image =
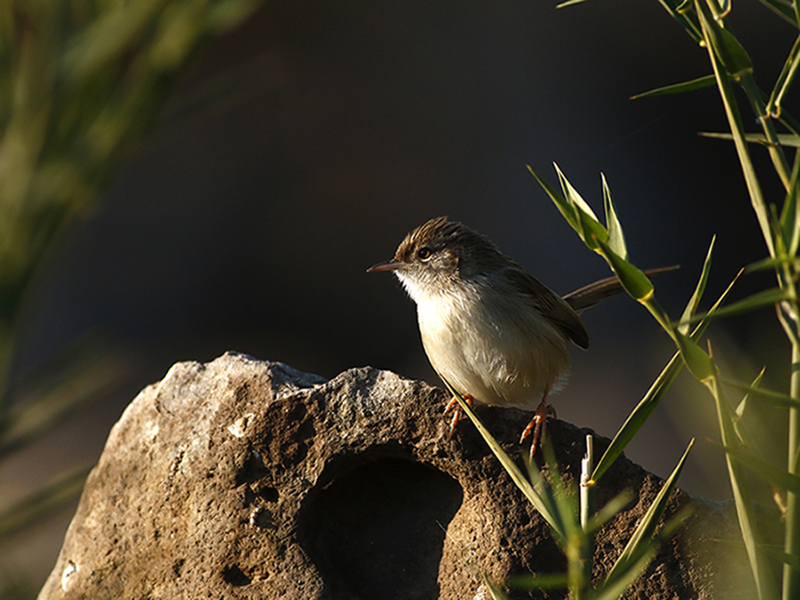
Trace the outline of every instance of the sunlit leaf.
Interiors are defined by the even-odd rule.
[[[713,86],[716,82],[715,75],[709,75],[688,81],[661,87],[634,95],[629,99],[634,100],[688,92]]]
[[[689,328],[688,319],[693,317],[702,298],[707,282],[710,271],[712,255],[715,242],[717,236],[713,236],[710,243],[697,285],[685,308],[681,318],[681,323],[678,328],[681,333],[687,335]]]
[[[723,317],[729,317],[747,312],[751,312],[765,307],[774,305],[785,300],[790,299],[788,292],[780,288],[771,288],[757,293],[734,303],[721,308],[713,313],[713,315],[707,313],[696,315],[687,320],[682,322],[681,324],[694,322],[703,319],[710,318],[715,319]]]
[[[607,182],[605,175],[601,175],[604,203],[606,218],[606,225],[608,232],[608,247],[624,260],[628,260],[628,253],[622,227],[619,221]]]
[[[777,137],[780,144],[786,147],[800,147],[800,136],[792,134],[778,134]],[[745,134],[742,138],[749,143],[757,143],[765,146],[768,142],[765,134],[755,133],[753,134]],[[735,139],[731,134],[718,132],[699,132],[700,136],[712,139],[718,139],[731,141]]]
[[[603,256],[609,264],[619,279],[623,287],[628,294],[635,299],[640,302],[648,300],[652,297],[654,286],[648,277],[639,269],[627,260],[621,257],[608,246],[605,242],[598,240],[599,245]]]

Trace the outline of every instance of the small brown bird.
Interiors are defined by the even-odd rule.
[[[570,363],[568,347],[570,341],[585,350],[590,345],[587,331],[577,312],[623,290],[616,278],[605,279],[580,289],[562,298],[530,274],[518,263],[504,255],[491,241],[462,224],[439,217],[426,222],[409,233],[398,247],[393,259],[370,267],[367,272],[393,271],[417,306],[418,322],[424,349],[436,373],[467,400],[495,406],[535,410],[535,414],[521,435],[520,444],[533,433],[530,456],[534,455],[545,430],[547,416],[555,413],[547,403],[548,394],[564,386]],[[451,426],[451,434],[461,414],[454,399],[447,408],[457,407]],[[673,268],[649,270],[649,276]]]

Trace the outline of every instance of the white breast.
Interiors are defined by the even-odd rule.
[[[552,324],[528,306],[509,306],[508,302],[486,302],[486,289],[479,295],[475,289],[461,288],[457,294],[439,291],[431,295],[421,294],[418,289],[412,296],[417,304],[419,326],[425,351],[434,369],[462,394],[471,394],[475,400],[486,404],[533,409],[538,405],[545,390],[557,389],[568,371],[569,357],[565,337]],[[514,315],[512,319],[498,317],[498,308],[505,315]]]

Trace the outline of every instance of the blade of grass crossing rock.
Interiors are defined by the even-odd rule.
[[[551,498],[537,490],[531,482],[527,480],[513,461],[483,425],[474,412],[459,393],[455,391],[449,383],[445,381],[446,386],[464,412],[472,422],[489,447],[509,474],[516,485],[548,523],[554,533],[564,543],[566,539],[566,532],[557,509],[552,502]]]
[[[607,576],[606,581],[611,582],[617,577],[632,563],[638,561],[639,557],[647,552],[648,547],[665,510],[670,496],[674,490],[683,467],[694,442],[691,440],[676,467],[648,509],[622,553]]]

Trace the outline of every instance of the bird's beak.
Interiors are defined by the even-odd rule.
[[[376,264],[367,269],[367,272],[373,272],[390,271],[399,269],[403,267],[405,263],[399,260],[395,259],[391,259],[391,260]]]

